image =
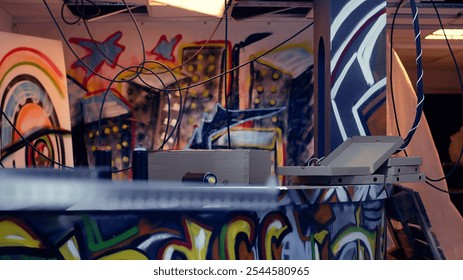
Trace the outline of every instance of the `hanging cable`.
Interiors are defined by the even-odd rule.
[[[224,93],[225,105],[227,125],[227,132],[228,148],[231,149],[231,144],[230,123],[231,123],[230,119],[228,101],[229,96],[228,85],[228,78],[227,74],[225,74],[224,79]],[[229,33],[228,26],[228,5],[229,1],[228,0],[224,0],[225,10],[224,8],[225,26],[225,48],[224,53],[225,51],[224,60],[224,69],[226,73],[228,66],[228,31]]]
[[[412,20],[415,37],[414,39],[416,48],[417,80],[416,84],[417,90],[417,102],[414,121],[412,127],[409,131],[407,135],[404,139],[404,143],[399,150],[400,151],[404,150],[408,145],[412,139],[420,123],[422,115],[424,102],[423,77],[424,74],[422,66],[422,56],[421,39],[420,37],[421,33],[419,24],[418,9],[416,5],[415,0],[410,0],[410,4],[412,12]]]
[[[447,194],[463,194],[463,191],[448,191],[438,187],[428,181],[425,181],[426,184],[439,191]]]
[[[116,174],[114,173],[119,173],[131,170],[132,168],[132,166],[122,169],[118,170],[112,170],[111,173]]]
[[[395,122],[398,135],[402,137],[396,107],[395,97],[394,93],[393,82],[393,45],[394,37],[395,23],[397,15],[400,9],[403,4],[403,0],[400,0],[393,15],[393,17],[391,27],[390,41],[389,58],[389,62],[390,67],[389,78],[390,90],[393,110]],[[408,152],[404,149],[403,151],[406,157],[408,157]]]
[[[65,16],[65,8],[68,4],[68,3],[72,1],[68,0],[65,0],[62,5],[61,8],[61,17],[63,21],[64,22],[69,25],[74,25],[78,23],[84,18],[85,12],[85,8],[84,1],[82,0],[74,0],[74,4],[79,11],[79,16],[73,21],[69,21]],[[99,15],[101,11],[98,5],[92,1],[88,0],[86,1],[91,4],[96,10],[96,12],[93,16],[97,16]],[[82,6],[82,10],[79,9],[79,6]],[[81,5],[77,5],[79,1]]]

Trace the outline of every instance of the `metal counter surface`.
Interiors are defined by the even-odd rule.
[[[252,186],[208,187],[188,186],[164,182],[123,182],[94,179],[90,173],[63,175],[53,178],[46,174],[37,176],[2,172],[0,182],[0,259],[91,259],[257,259],[261,260],[296,259],[381,259],[385,258],[386,240],[385,200],[388,196],[389,187],[380,185],[360,186],[313,187],[299,186],[284,187],[274,186]]]

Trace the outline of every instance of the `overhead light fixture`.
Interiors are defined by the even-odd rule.
[[[436,40],[445,40],[445,36],[449,40],[463,40],[463,29],[439,29],[426,36],[425,39]]]
[[[222,17],[225,7],[225,1],[221,0],[201,0],[197,1],[191,0],[149,0],[149,5],[152,6],[156,5],[163,4],[180,8],[196,12],[214,16],[218,17]]]
[[[167,6],[167,4],[156,1],[149,1],[149,5],[152,6]]]

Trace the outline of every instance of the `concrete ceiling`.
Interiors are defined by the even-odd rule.
[[[423,62],[425,74],[424,84],[426,93],[457,93],[461,92],[453,61],[445,41],[429,40],[424,40],[425,36],[440,27],[433,6],[429,1],[417,0],[422,39],[423,57]],[[415,45],[413,40],[414,36],[412,25],[411,9],[408,1],[404,1],[396,17],[393,40],[394,48],[401,58],[412,79],[416,79],[415,68]],[[43,1],[37,0],[0,0],[0,8],[12,17],[13,23],[19,24],[23,22],[40,21],[51,21],[50,16]],[[446,28],[463,28],[463,3],[450,3],[449,1],[456,2],[463,2],[463,1],[449,0],[446,2],[434,0],[438,8],[443,23]],[[183,10],[170,7],[156,6],[155,10],[147,8],[148,13],[137,15],[144,20],[155,20],[162,15],[163,19],[170,18],[192,17],[191,13],[186,14]],[[461,64],[460,68],[463,73],[463,41],[452,40],[450,43],[457,60]],[[394,13],[400,0],[388,0],[388,28],[390,33]],[[46,0],[53,14],[60,15],[62,6],[64,0]],[[305,0],[295,1],[290,0],[278,3],[288,9],[297,4],[312,4],[312,0]],[[311,13],[305,14],[290,13],[286,16],[292,17],[296,20],[310,20]],[[148,0],[127,0],[129,4],[145,6]],[[271,12],[259,16],[275,19],[278,14]],[[72,17],[71,11],[64,9],[65,15]],[[109,1],[93,0],[97,3],[112,3]],[[269,3],[269,1],[257,0],[252,2]],[[234,3],[245,2],[250,0],[235,0]],[[198,17],[203,16],[198,13]]]

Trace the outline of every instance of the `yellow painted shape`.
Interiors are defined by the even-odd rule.
[[[280,235],[288,228],[287,225],[283,225],[280,220],[276,220],[270,224],[267,230],[265,238],[265,244],[266,260],[272,260],[272,243],[274,239],[279,239]]]
[[[164,252],[175,251],[181,252],[185,255],[187,259],[192,260],[205,260],[206,258],[207,250],[212,232],[202,227],[198,224],[193,221],[186,219],[186,229],[191,240],[186,240],[187,243],[191,244],[191,248],[186,247],[181,245],[175,244],[168,246]]]
[[[0,247],[19,247],[40,248],[41,242],[35,239],[25,230],[20,226],[14,222],[7,220],[0,222]]]
[[[242,220],[237,220],[239,221],[235,221],[228,226],[226,237],[228,256],[230,260],[235,260],[237,259],[234,250],[236,242],[236,238],[239,233],[245,233],[248,237],[248,241],[250,238],[252,229],[251,226],[248,221]]]
[[[319,232],[315,234],[314,233],[314,237],[320,245],[321,243],[322,245],[323,241],[329,232],[330,231],[324,230],[323,230]]]
[[[77,239],[73,236],[65,242],[60,248],[59,246],[59,250],[65,260],[81,260],[79,251],[78,250],[78,244]]]

